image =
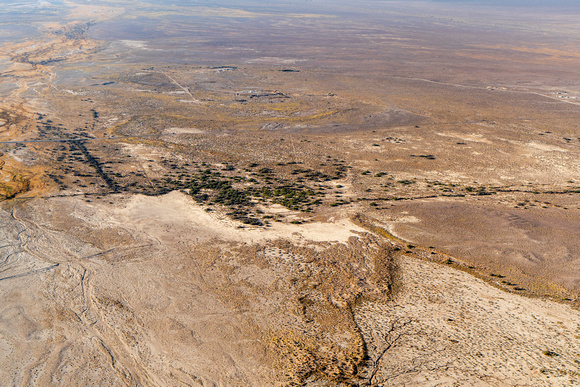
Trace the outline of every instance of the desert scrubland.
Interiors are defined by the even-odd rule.
[[[567,386],[580,384],[580,140],[579,29],[575,4],[563,1],[549,7],[441,2],[270,2],[218,2],[110,1],[7,4],[0,12],[0,375],[1,385],[205,386],[333,385],[414,385]]]

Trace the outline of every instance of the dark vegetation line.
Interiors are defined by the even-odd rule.
[[[158,137],[158,135],[142,135],[136,136],[119,136],[103,137],[81,138],[74,138],[66,139],[68,138],[52,139],[42,139],[24,140],[4,141],[0,141],[0,144],[17,144],[34,143],[57,142],[76,142],[80,141],[87,142],[85,141],[105,140],[128,139],[135,138],[139,138]],[[164,136],[177,135],[175,134],[164,134]]]
[[[79,150],[84,154],[86,158],[88,163],[94,168],[96,172],[105,182],[109,188],[115,192],[119,191],[117,184],[106,174],[102,168],[99,160],[90,154],[90,153],[84,144],[84,141],[75,141],[70,143],[71,150],[75,150],[75,146]]]
[[[212,206],[217,205],[226,210],[229,217],[254,226],[268,226],[270,222],[281,222],[284,215],[264,213],[257,205],[279,204],[292,211],[308,213],[321,205],[336,207],[357,202],[368,202],[370,206],[380,209],[379,204],[390,201],[426,199],[438,197],[461,197],[479,195],[491,195],[503,192],[520,192],[556,194],[580,193],[580,188],[564,189],[544,192],[505,187],[468,186],[462,187],[455,184],[426,181],[435,192],[419,194],[415,192],[398,192],[400,188],[414,185],[416,179],[392,181],[381,185],[385,190],[374,197],[342,198],[343,191],[333,191],[331,181],[344,178],[350,166],[345,165],[345,161],[336,159],[330,164],[323,163],[324,170],[311,169],[299,162],[278,163],[283,169],[281,176],[277,167],[268,167],[253,163],[243,167],[225,163],[219,169],[204,162],[183,163],[163,159],[162,166],[169,170],[161,177],[147,178],[145,171],[121,173],[114,165],[124,161],[116,160],[100,160],[86,148],[90,141],[154,137],[159,135],[100,137],[90,137],[82,131],[68,134],[61,124],[55,126],[52,121],[39,114],[39,138],[34,140],[5,142],[3,143],[46,142],[68,143],[73,155],[67,155],[65,144],[58,149],[65,152],[55,160],[64,163],[59,169],[65,174],[48,173],[49,177],[63,189],[72,183],[67,180],[79,178],[71,184],[86,188],[86,178],[99,177],[107,184],[101,184],[102,192],[85,192],[76,194],[54,195],[58,197],[77,196],[96,197],[125,192],[155,196],[178,190],[188,193],[194,200],[203,205],[208,212],[213,210]],[[74,166],[77,161],[92,167],[95,173],[83,173]],[[436,159],[432,154],[412,154],[411,157]],[[389,175],[385,171],[373,174],[378,178]],[[98,120],[98,112],[91,108],[93,118]],[[372,175],[372,171],[363,171],[360,175]],[[316,187],[316,182],[330,185]],[[94,180],[87,184],[98,186]],[[369,188],[364,192],[376,192]],[[302,223],[302,219],[291,222]],[[279,97],[280,92],[271,94]],[[335,185],[338,190],[343,185]],[[386,192],[393,188],[396,192]]]

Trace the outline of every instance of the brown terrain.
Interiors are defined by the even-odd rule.
[[[245,2],[81,1],[11,4],[0,10],[0,384],[28,386],[253,386],[418,385],[561,386],[580,385],[580,108],[580,32],[573,3],[556,8],[466,5],[452,2],[270,2]]]

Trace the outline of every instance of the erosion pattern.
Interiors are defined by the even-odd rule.
[[[0,200],[0,379],[15,385],[203,385],[580,385],[579,301],[580,169],[578,125],[580,86],[574,81],[580,59],[574,11],[529,11],[522,17],[511,8],[415,3],[362,3],[356,10],[346,2],[303,4],[222,1],[218,4],[168,4],[162,1],[27,3],[7,5],[0,13],[6,23],[0,26]],[[501,24],[499,33],[490,30],[489,17]]]
[[[116,198],[120,204],[88,203],[75,197],[33,201],[27,211],[19,208],[3,212],[3,237],[12,245],[3,247],[3,272],[12,274],[2,278],[2,370],[4,377],[18,384],[201,385],[216,383],[225,385],[326,383],[341,384],[426,383],[430,380],[513,385],[533,380],[535,384],[567,383],[577,381],[578,313],[566,306],[505,293],[461,271],[396,254],[397,245],[384,242],[347,220],[328,224],[278,226],[272,230],[239,230],[233,221],[207,214],[183,194],[174,193],[157,198],[140,196]]]

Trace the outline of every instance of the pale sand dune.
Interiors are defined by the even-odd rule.
[[[109,216],[121,223],[135,225],[140,229],[154,232],[162,227],[196,229],[195,236],[196,240],[203,241],[214,238],[235,241],[254,243],[270,239],[285,238],[305,239],[315,241],[327,241],[346,242],[350,236],[357,236],[356,232],[366,232],[360,227],[355,225],[347,218],[339,219],[331,223],[307,223],[298,225],[287,223],[273,223],[269,229],[245,227],[241,222],[234,221],[223,214],[215,211],[207,212],[187,195],[175,191],[166,195],[158,197],[150,197],[139,195],[131,197],[122,209],[115,209]]]

